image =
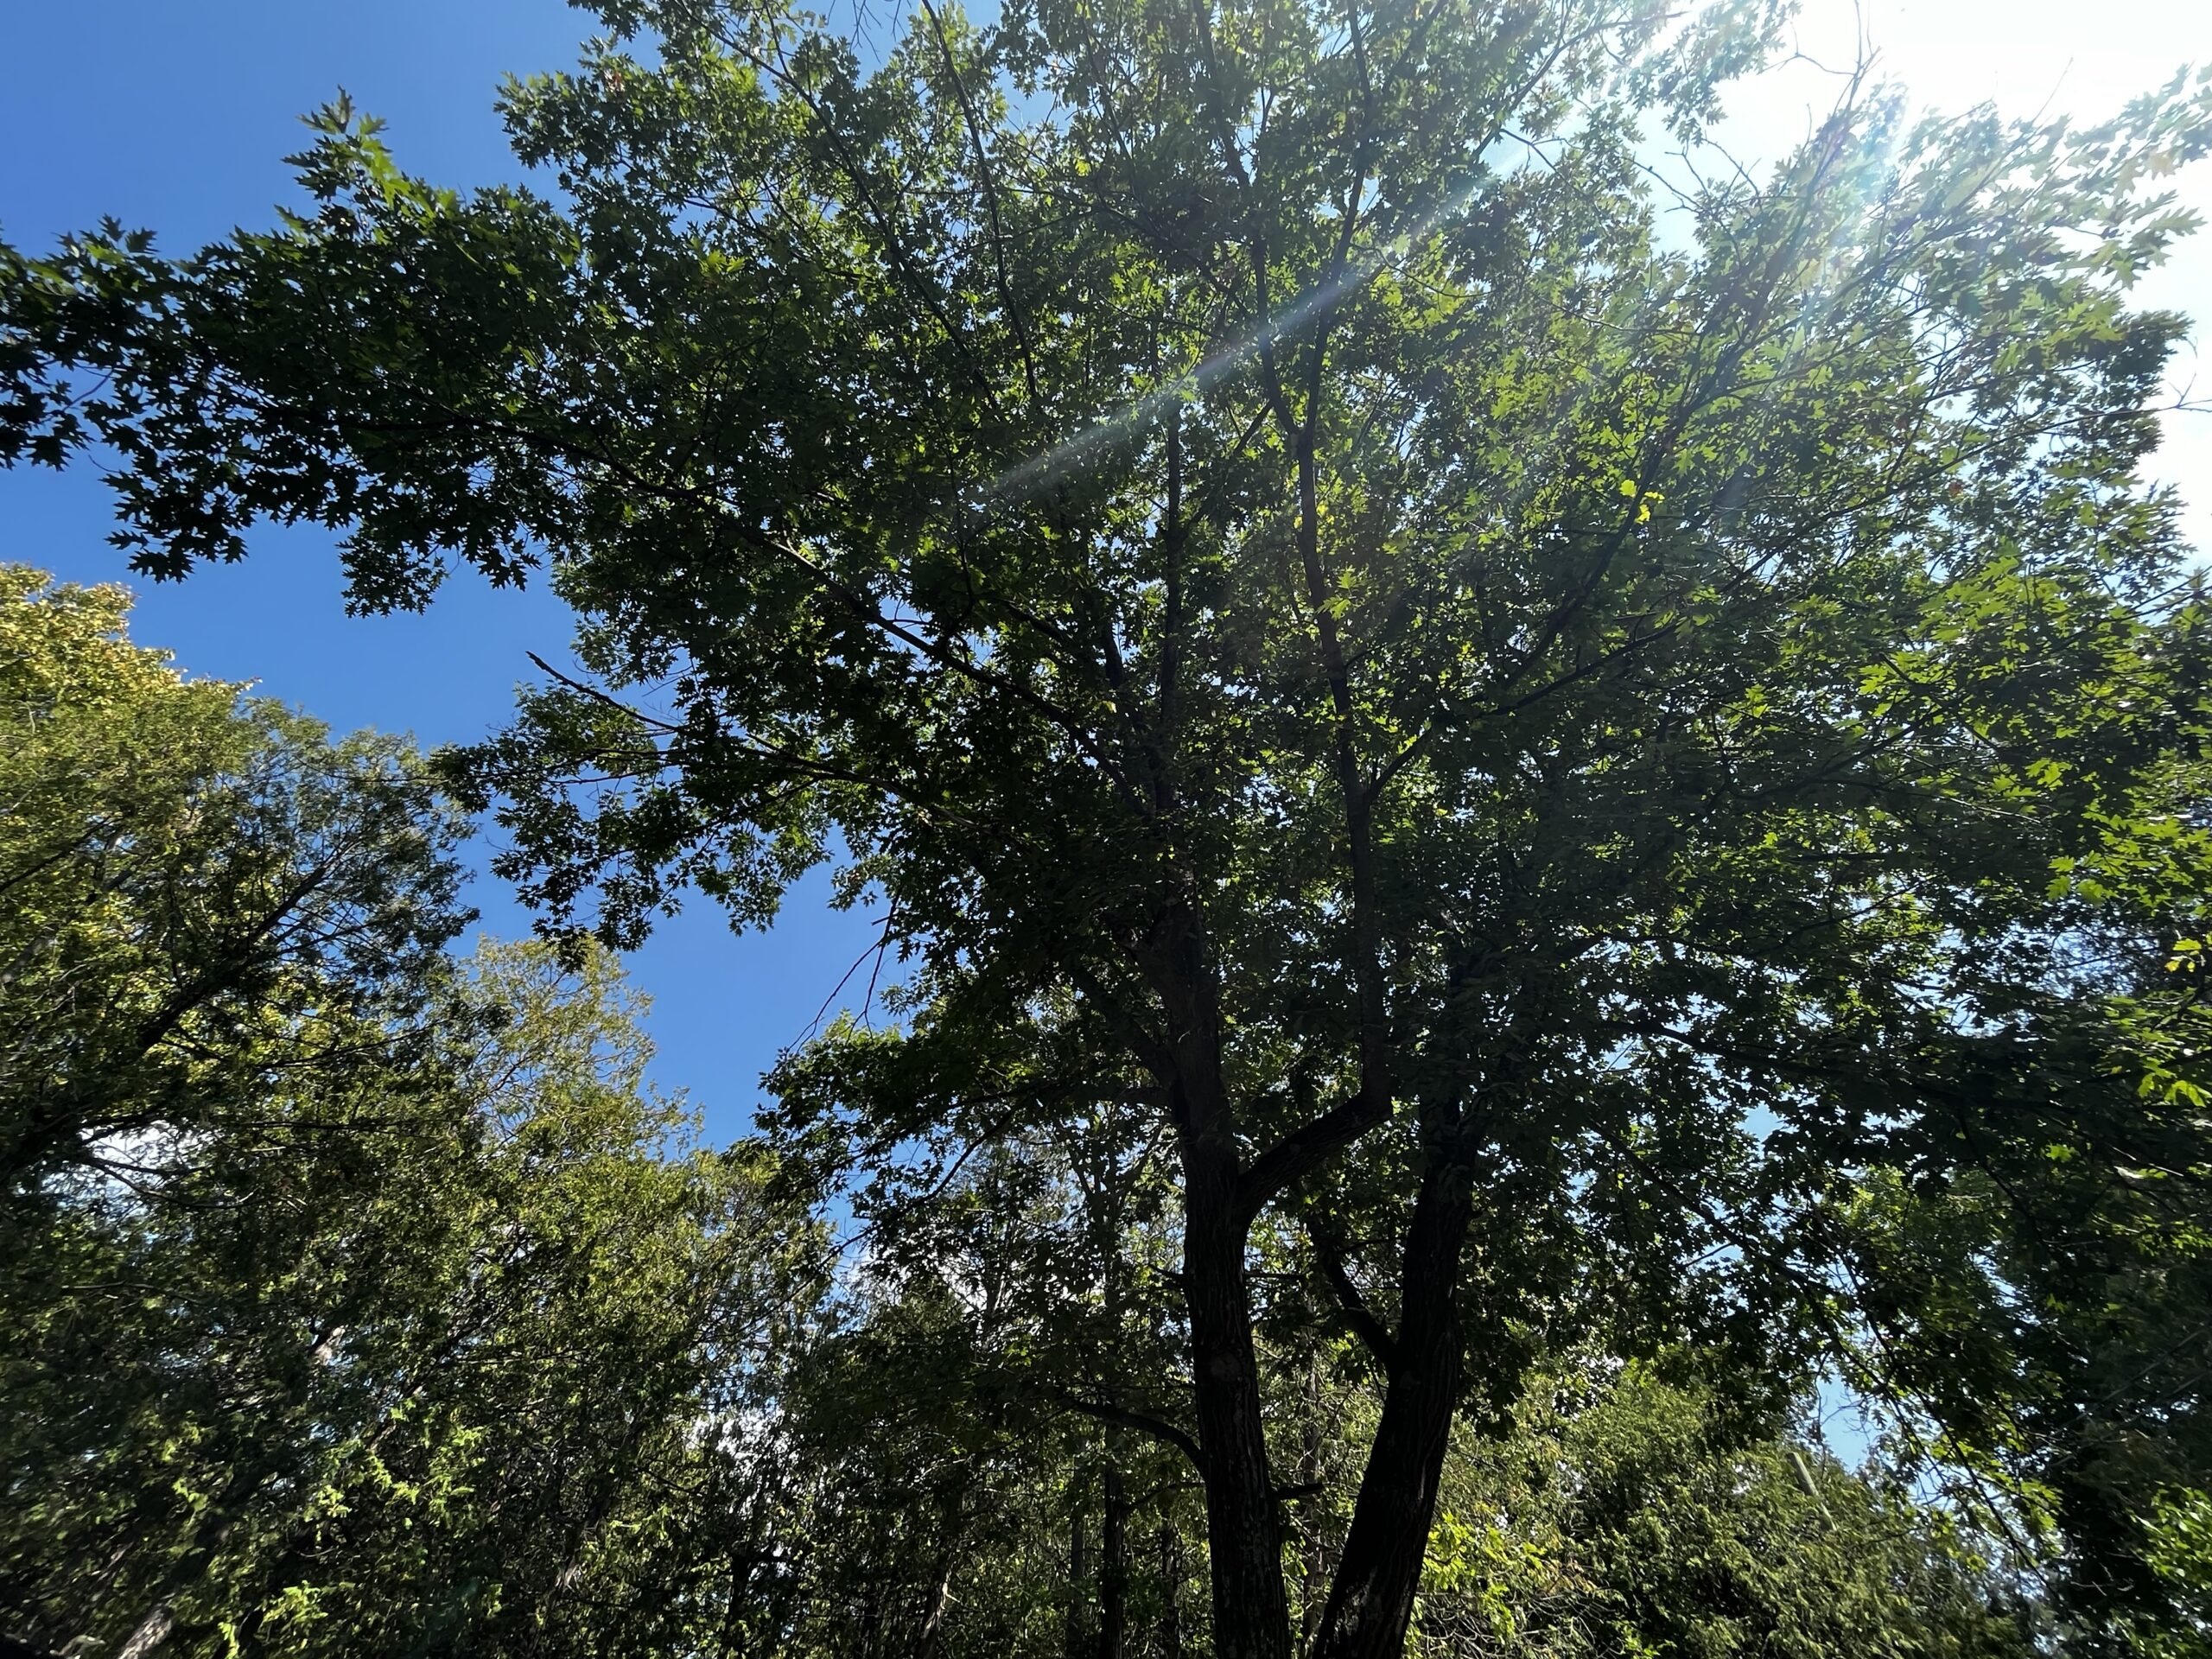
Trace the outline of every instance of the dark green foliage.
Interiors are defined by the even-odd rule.
[[[829,1296],[822,1236],[781,1197],[821,1179],[747,1147],[706,1156],[681,1141],[682,1116],[643,1092],[645,1049],[608,959],[487,945],[461,970],[428,953],[208,1031],[257,1046],[251,1064],[207,1040],[221,1088],[170,1091],[23,1178],[10,1200],[22,1249],[3,1279],[0,1632],[39,1653],[757,1655],[793,1659],[1208,1654],[1198,1448],[1180,1435],[1173,1163],[1138,1101],[1096,1103],[1058,1132],[1011,1129],[962,1166],[886,1168],[859,1201],[865,1249]],[[1677,1377],[1611,1363],[1544,1374],[1510,1415],[1454,1437],[1413,1621],[1413,1650],[1428,1654],[2016,1655],[2029,1617],[1942,1510],[1927,1516],[1714,1396],[1680,1355]],[[200,836],[188,869],[234,868],[238,823],[297,819],[281,791],[346,754],[375,754],[407,776],[404,751],[357,741],[332,751],[308,724],[190,682],[123,639],[120,595],[49,588],[25,572],[6,626],[22,682],[41,685],[4,854],[71,904],[71,962],[127,961],[148,983],[170,983],[192,939],[147,931],[130,906],[84,901],[120,849],[151,861],[182,824]],[[1317,1629],[1380,1397],[1295,1273],[1271,1270],[1263,1338],[1296,1618]],[[906,1049],[845,1031],[780,1077],[792,1123],[864,1053],[899,1064]],[[56,1003],[32,972],[50,1051],[99,1057],[103,1002]],[[325,833],[355,845],[376,825],[438,823],[426,798],[398,818],[333,810]],[[227,772],[275,729],[297,747],[283,773]],[[128,818],[105,842],[79,835],[59,860],[23,855],[103,812]],[[2177,1507],[2158,1537],[2158,1570],[2187,1559],[2190,1511]],[[187,810],[251,784],[258,813]],[[1296,1267],[1294,1236],[1271,1224],[1260,1260]],[[122,773],[100,746],[161,740]]]

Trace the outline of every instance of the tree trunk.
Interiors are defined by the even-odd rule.
[[[1103,1510],[1099,1572],[1099,1625],[1096,1651],[1099,1659],[1124,1659],[1126,1643],[1127,1590],[1129,1574],[1127,1525],[1130,1505],[1118,1459],[1118,1435],[1109,1433],[1103,1480]]]
[[[933,1659],[941,1646],[945,1617],[951,1602],[950,1586],[956,1574],[967,1512],[963,1491],[954,1487],[939,1503],[939,1522],[943,1543],[925,1610],[925,1616],[914,1649],[915,1659]]]
[[[1402,1263],[1402,1319],[1381,1422],[1370,1451],[1351,1523],[1335,1574],[1313,1659],[1401,1659],[1425,1557],[1460,1377],[1461,1350],[1455,1296],[1460,1255],[1471,1211],[1471,1173],[1461,1164],[1433,1156],[1421,1180]]]
[[[1185,1659],[1180,1618],[1180,1593],[1184,1575],[1180,1543],[1172,1520],[1164,1515],[1160,1524],[1160,1576],[1162,1587],[1162,1609],[1156,1632],[1159,1659]]]
[[[1278,1516],[1267,1450],[1244,1255],[1246,1230],[1236,1212],[1233,1160],[1204,1156],[1192,1148],[1185,1156],[1185,1287],[1191,1321],[1198,1439],[1203,1454],[1217,1659],[1290,1659],[1291,1643]]]
[[[955,1573],[956,1557],[949,1548],[942,1556],[925,1610],[925,1616],[915,1647],[916,1659],[934,1659],[942,1640],[944,1620],[950,1601],[950,1587]]]
[[[1178,904],[1156,918],[1147,950],[1149,976],[1160,996],[1171,1035],[1166,1052],[1151,1062],[1169,1092],[1184,1179],[1184,1292],[1190,1320],[1194,1412],[1207,1514],[1215,1659],[1291,1659],[1291,1636],[1281,1551],[1281,1531],[1266,1444],[1245,1255],[1250,1220],[1243,1202],[1241,1154],[1223,1070],[1217,991],[1196,905]]]
[[[1069,1567],[1069,1579],[1064,1629],[1064,1651],[1067,1659],[1084,1659],[1084,1626],[1087,1603],[1084,1586],[1089,1573],[1085,1550],[1084,1517],[1080,1489],[1071,1495]]]
[[[1306,1515],[1300,1618],[1300,1651],[1311,1654],[1319,1632],[1328,1588],[1328,1566],[1319,1503],[1311,1504]],[[1324,1440],[1322,1369],[1319,1351],[1308,1356],[1301,1463],[1299,1473],[1300,1483],[1318,1494],[1321,1486]]]

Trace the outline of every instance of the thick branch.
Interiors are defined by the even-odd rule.
[[[1247,1222],[1279,1193],[1318,1169],[1361,1136],[1389,1118],[1389,1098],[1363,1089],[1284,1137],[1249,1165],[1240,1183],[1239,1208]]]
[[[1053,1392],[1049,1396],[1064,1408],[1101,1422],[1121,1427],[1147,1435],[1177,1449],[1203,1478],[1204,1468],[1198,1443],[1190,1433],[1162,1420],[1104,1402],[1091,1401]]]
[[[1329,1283],[1352,1331],[1387,1370],[1394,1370],[1397,1363],[1397,1344],[1380,1319],[1370,1309],[1351,1274],[1342,1252],[1318,1229],[1309,1223],[1306,1229],[1318,1266]]]

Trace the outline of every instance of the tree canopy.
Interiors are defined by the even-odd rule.
[[[426,973],[464,925],[453,850],[464,826],[397,744],[366,736],[333,745],[316,724],[218,681],[187,682],[161,652],[131,645],[121,634],[127,600],[119,589],[50,587],[41,572],[0,566],[0,789],[9,835],[0,851],[0,955],[9,995],[0,1021],[0,1148],[9,1211],[57,1170],[130,1167],[149,1134],[188,1135],[211,1128],[272,1068],[342,1075],[365,1038],[419,1020]]]
[[[177,671],[122,635],[123,594],[63,587],[0,566],[0,673],[11,730],[0,863],[15,891],[0,1024],[15,1045],[0,1103],[12,1164],[0,1262],[1,1635],[34,1652],[329,1653],[678,1649],[697,1610],[696,1549],[728,1531],[668,1524],[718,1504],[736,1525],[748,1464],[700,1434],[734,1421],[760,1384],[747,1369],[809,1314],[812,1233],[770,1195],[762,1154],[686,1147],[683,1111],[646,1092],[634,1007],[604,955],[565,975],[543,946],[483,946],[464,969],[437,949],[460,925],[444,846],[454,828],[403,745],[362,736],[334,744],[312,721]]]
[[[17,1659],[60,1653],[829,1655],[1205,1652],[1198,1513],[1179,1452],[1075,1414],[1041,1379],[1099,1386],[1097,1361],[1128,1356],[1130,1322],[1160,1319],[1165,1184],[1126,1160],[1128,1121],[989,1149],[960,1205],[887,1211],[877,1246],[840,1275],[800,1201],[814,1185],[756,1141],[706,1154],[641,1081],[648,1054],[608,956],[482,944],[473,958],[389,957],[323,958],[321,1003],[349,1014],[345,1048],[299,1040],[328,1022],[321,1007],[266,1007],[251,1027],[190,1025],[221,1089],[173,1090],[17,1178],[0,1314],[12,1340],[0,1363],[0,1649]],[[1782,1634],[1792,1651],[2016,1654],[2036,1613],[1968,1535],[1834,1465],[1796,1424],[1741,1418],[1683,1353],[1630,1370],[1595,1354],[1557,1357],[1510,1421],[1454,1437],[1425,1574],[1419,1639],[1439,1651],[1583,1655],[1701,1630],[1708,1651]],[[20,683],[36,680],[41,791],[18,791],[0,855],[67,892],[140,846],[158,865],[180,797],[204,798],[194,866],[230,868],[257,816],[213,810],[238,789],[285,822],[340,754],[378,754],[385,781],[413,766],[402,746],[325,741],[307,721],[179,674],[123,635],[125,600],[11,569],[4,632]],[[1307,1624],[1375,1395],[1306,1322],[1275,1320],[1275,1426],[1299,1450],[1295,1504]],[[138,753],[126,801],[112,768],[54,761],[130,696],[147,733],[168,698],[251,758],[276,726],[296,758],[282,772],[208,771],[209,750],[177,742]],[[150,929],[133,907],[78,903],[42,948],[65,965],[122,953],[157,982],[197,958],[192,933]],[[54,963],[29,949],[0,1002],[42,1011],[47,1049],[105,1065],[103,1001],[52,998]],[[393,829],[375,789],[333,810],[332,833]],[[9,1096],[11,1125],[39,1116],[35,1093]],[[105,836],[54,841],[97,810]],[[416,830],[433,839],[443,819],[420,797]]]
[[[359,607],[424,604],[452,558],[512,582],[541,567],[578,614],[583,677],[550,676],[505,733],[442,768],[508,835],[501,867],[550,916],[626,944],[690,889],[760,921],[799,871],[835,860],[844,895],[880,894],[901,983],[894,1023],[842,1026],[784,1065],[769,1125],[791,1159],[853,1191],[889,1242],[976,1226],[1008,1297],[1085,1313],[1023,1387],[1188,1459],[1203,1497],[1212,1651],[1225,1659],[1395,1655],[1413,1622],[1456,1420],[1503,1421],[1543,1366],[1583,1346],[1708,1353],[1742,1412],[1777,1411],[1825,1359],[1899,1407],[1898,1430],[2064,1533],[2086,1609],[2155,1602],[2147,1494],[2203,1482],[2203,613],[2170,498],[2138,480],[2180,317],[2129,308],[2130,279],[2189,226],[2158,181],[2212,144],[2212,86],[2182,77],[2102,127],[1914,118],[1862,79],[1781,167],[1654,176],[1652,134],[1689,147],[1771,31],[1750,0],[1679,17],[1624,0],[1009,3],[987,22],[926,2],[876,54],[778,3],[612,3],[582,66],[505,92],[516,151],[550,187],[449,194],[403,172],[369,121],[340,103],[315,118],[302,212],[175,260],[112,226],[0,273],[0,457],[54,463],[105,445],[130,549],[157,575],[236,556],[261,518],[339,528]],[[1287,1579],[1288,1380],[1325,1331],[1379,1399],[1352,1502],[1307,1588]],[[1148,1192],[1164,1253],[1141,1262],[1133,1210],[1027,1224],[1027,1199],[1090,1157],[1098,1193]]]

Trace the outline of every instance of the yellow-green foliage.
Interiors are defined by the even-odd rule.
[[[259,734],[236,714],[238,687],[185,679],[165,652],[132,645],[124,632],[130,599],[122,588],[59,586],[25,565],[0,565],[0,1068],[10,1103],[60,1088],[63,1056],[80,1053],[88,1019],[109,1026],[153,1020],[173,992],[158,937],[180,924],[184,881],[222,804],[210,798],[211,785],[245,763]],[[20,1156],[39,1124],[0,1117],[0,1144]]]
[[[1507,1433],[1485,1435],[1462,1426],[1447,1463],[1416,1626],[1419,1651],[1431,1659],[1580,1659],[1583,1656],[1788,1659],[1961,1659],[2026,1653],[2028,1634],[2001,1611],[1990,1580],[1952,1518],[1850,1472],[1818,1448],[1783,1434],[1745,1435],[1699,1388],[1633,1363],[1611,1375],[1567,1372],[1529,1394]]]

